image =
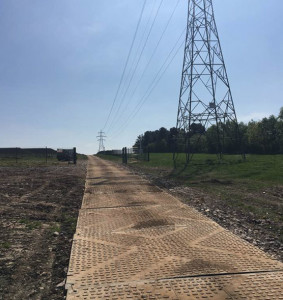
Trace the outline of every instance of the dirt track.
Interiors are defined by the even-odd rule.
[[[283,264],[271,258],[262,251],[237,237],[214,222],[160,189],[130,172],[111,163],[90,156],[84,198],[73,243],[67,281],[68,294],[67,299],[192,299],[283,299]]]

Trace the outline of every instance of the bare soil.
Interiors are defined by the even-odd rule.
[[[0,224],[0,300],[15,299],[64,299],[65,290],[64,286],[68,265],[73,235],[76,227],[76,222],[83,195],[86,172],[86,161],[81,160],[77,165],[68,164],[38,167],[0,167],[0,211],[1,215]]]

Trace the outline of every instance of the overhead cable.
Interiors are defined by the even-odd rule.
[[[150,96],[164,75],[176,56],[183,45],[184,41],[178,46],[178,44],[183,35],[184,35],[186,28],[185,28],[179,37],[177,41],[162,65],[159,70],[156,74],[153,80],[147,90],[139,101],[138,103],[132,112],[122,125],[117,130],[113,132],[112,136],[114,135],[116,136],[124,131],[124,130],[129,123],[138,113],[146,101]],[[176,50],[172,57],[171,56],[174,51],[175,50]]]
[[[129,104],[131,99],[133,99],[134,96],[148,68],[149,67],[152,60],[165,34],[171,21],[174,14],[180,2],[180,0],[178,0],[165,26],[157,43],[153,51],[151,56],[146,65],[135,87],[128,100],[124,110],[127,110]],[[120,118],[123,113],[122,111],[119,116],[116,116],[116,120]]]
[[[105,123],[103,129],[107,126],[109,119],[111,115],[116,101],[125,75],[125,72],[127,68],[130,56],[131,56],[132,51],[136,38],[142,18],[146,4],[146,1],[148,0],[144,0],[144,1],[140,14],[139,18],[134,34],[130,48],[126,61],[121,77],[119,83],[111,108]]]
[[[111,128],[117,119],[117,116],[125,99],[127,93],[134,77],[135,75],[139,64],[142,56],[146,47],[148,41],[157,18],[159,12],[162,4],[164,0],[161,0],[156,12],[152,23],[147,36],[140,54],[137,62],[136,63],[134,70],[130,78],[129,82],[125,91],[120,102],[117,110],[115,114],[115,116],[112,120],[111,124],[110,124],[109,128]]]

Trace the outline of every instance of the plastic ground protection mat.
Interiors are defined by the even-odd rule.
[[[281,263],[271,258],[260,250],[232,234],[198,212],[157,188],[150,191],[153,186],[149,183],[138,178],[142,182],[137,189],[131,188],[138,186],[125,171],[125,180],[120,176],[121,186],[126,192],[121,192],[114,188],[120,184],[106,185],[99,185],[99,192],[87,182],[86,187],[91,186],[84,197],[78,220],[76,233],[74,237],[66,286],[68,290],[67,299],[279,299],[283,293],[282,281],[283,273],[283,267]],[[96,163],[97,159],[90,159],[89,166]],[[110,168],[105,168],[104,163],[102,167],[108,172]],[[114,167],[111,163],[111,170],[115,173]],[[114,181],[107,175],[108,180]]]
[[[162,192],[156,193],[148,193],[142,192],[136,193],[134,192],[130,193],[126,193],[122,195],[118,193],[107,193],[97,194],[93,198],[93,194],[87,192],[85,193],[82,206],[86,209],[86,208],[93,209],[99,208],[124,207],[145,206],[150,205],[164,205],[168,206],[173,205],[180,205],[180,201],[173,197],[168,194],[161,191]]]

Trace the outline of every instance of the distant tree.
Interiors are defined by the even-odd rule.
[[[176,141],[178,133],[178,132],[177,128],[173,127],[174,128],[170,128],[169,132],[168,139],[167,143],[169,152],[174,152],[176,148]]]
[[[158,139],[161,140],[163,139],[166,140],[169,134],[168,130],[166,128],[162,127],[159,129],[158,135]]]
[[[239,152],[244,153],[246,153],[248,149],[248,141],[247,132],[248,126],[242,122],[241,121],[238,125],[238,130],[239,138],[238,136],[239,141],[239,145],[238,146]]]
[[[144,135],[139,135],[137,138],[135,143],[133,147],[140,147],[141,142],[143,145],[143,139],[144,141],[143,136]]]
[[[220,150],[224,153],[238,153],[242,151],[246,153],[271,154],[283,153],[283,106],[279,112],[278,117],[272,116],[264,118],[260,121],[251,121],[247,124],[242,123],[228,122],[219,126],[221,149],[218,149],[218,141],[217,128],[214,124],[206,130],[201,124],[195,123],[192,124],[189,133],[184,130],[173,127],[168,130],[162,126],[159,130],[151,131],[146,131],[143,136],[139,135],[135,143],[135,147],[139,147],[141,140],[144,151],[157,152],[186,152],[186,141],[190,140],[190,150],[194,152],[200,152],[216,153]]]
[[[222,149],[223,153],[231,153],[229,154],[236,153],[240,153],[242,150],[242,143],[244,142],[243,137],[245,133],[246,129],[246,126],[242,123],[239,124],[233,121],[227,121],[226,124],[222,124],[220,128],[221,136]]]
[[[282,107],[278,116],[276,126],[276,134],[279,151],[279,153],[283,153],[283,107]]]
[[[200,123],[192,123],[190,127],[190,133],[191,135],[198,134],[204,134],[205,132],[206,131],[204,126]]]
[[[246,152],[253,153],[263,153],[263,149],[262,144],[260,140],[260,132],[259,123],[253,120],[248,123],[247,133],[248,149],[248,151]]]
[[[261,139],[262,146],[264,150],[264,154],[274,154],[279,152],[279,146],[277,142],[277,134],[276,125],[277,121],[275,117],[273,115],[268,118],[264,118],[259,124],[259,125],[261,136],[260,141]]]
[[[212,126],[208,128],[206,132],[207,148],[208,153],[217,153],[218,151],[218,140],[217,129],[216,125],[212,125]]]
[[[190,151],[196,153],[204,153],[208,152],[207,141],[206,135],[200,134],[194,134],[190,139]]]

